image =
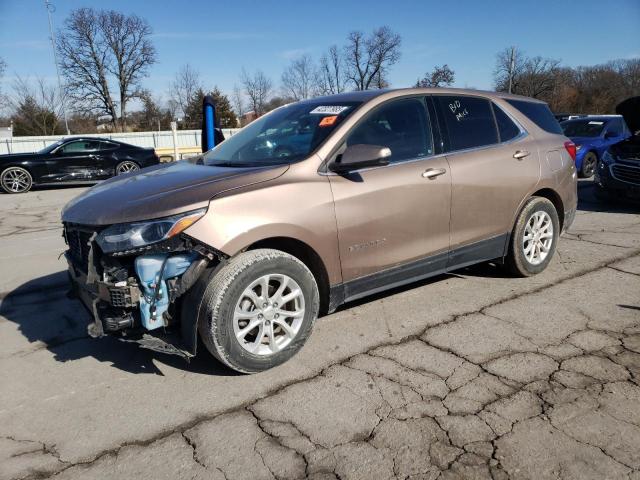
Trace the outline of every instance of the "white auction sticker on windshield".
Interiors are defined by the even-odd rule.
[[[605,122],[599,121],[591,121],[590,120],[589,125],[601,125]]]
[[[338,115],[343,112],[349,109],[349,106],[318,106],[311,111],[310,114],[331,115]]]

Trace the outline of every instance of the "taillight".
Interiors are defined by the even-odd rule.
[[[565,143],[564,141],[564,146],[567,151],[573,160],[575,161],[577,152],[576,145],[571,141],[566,141]]]

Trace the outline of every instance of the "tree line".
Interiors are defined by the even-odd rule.
[[[561,113],[606,114],[615,113],[615,106],[626,98],[640,95],[640,58],[613,60],[603,64],[573,67],[563,66],[560,60],[538,56],[530,56],[518,49],[507,48],[497,54],[494,76],[494,88],[498,91],[508,91],[510,79],[512,93],[540,99],[546,101],[554,112]]]
[[[217,121],[222,128],[235,127],[284,104],[313,97],[350,91],[390,87],[389,72],[401,57],[402,37],[385,25],[368,32],[355,31],[348,34],[343,44],[330,45],[316,61],[310,54],[301,54],[290,60],[276,83],[261,70],[240,70],[238,82],[227,96],[216,85],[208,85],[194,66],[187,64],[179,69],[164,96],[155,95],[143,86],[149,70],[159,60],[152,39],[152,28],[144,18],[111,10],[80,8],[70,14],[58,35],[57,52],[64,85],[65,99],[56,87],[39,78],[33,79],[16,77],[9,92],[0,92],[9,111],[9,119],[13,122],[15,135],[48,135],[65,133],[61,120],[63,107],[67,108],[71,132],[167,130],[172,121],[177,120],[180,129],[200,128],[202,99],[206,95],[213,96],[217,106]],[[494,89],[506,92],[510,87],[512,92],[545,100],[555,112],[584,113],[612,113],[619,100],[640,94],[640,59],[616,60],[602,65],[575,67],[563,66],[559,60],[527,55],[518,49],[509,48],[497,54],[494,75]],[[434,67],[415,82],[415,87],[440,87],[453,85],[456,74],[449,64]],[[7,64],[0,58],[0,78],[6,70]]]

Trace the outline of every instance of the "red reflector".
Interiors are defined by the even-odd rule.
[[[577,151],[576,146],[573,142],[569,141],[565,141],[564,146],[567,151],[573,160],[575,161],[576,157],[576,153]]]

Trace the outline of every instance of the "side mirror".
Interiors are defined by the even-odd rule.
[[[337,173],[345,173],[364,168],[388,165],[392,154],[391,150],[387,147],[375,145],[359,144],[350,146],[333,162],[329,166],[330,170]]]

